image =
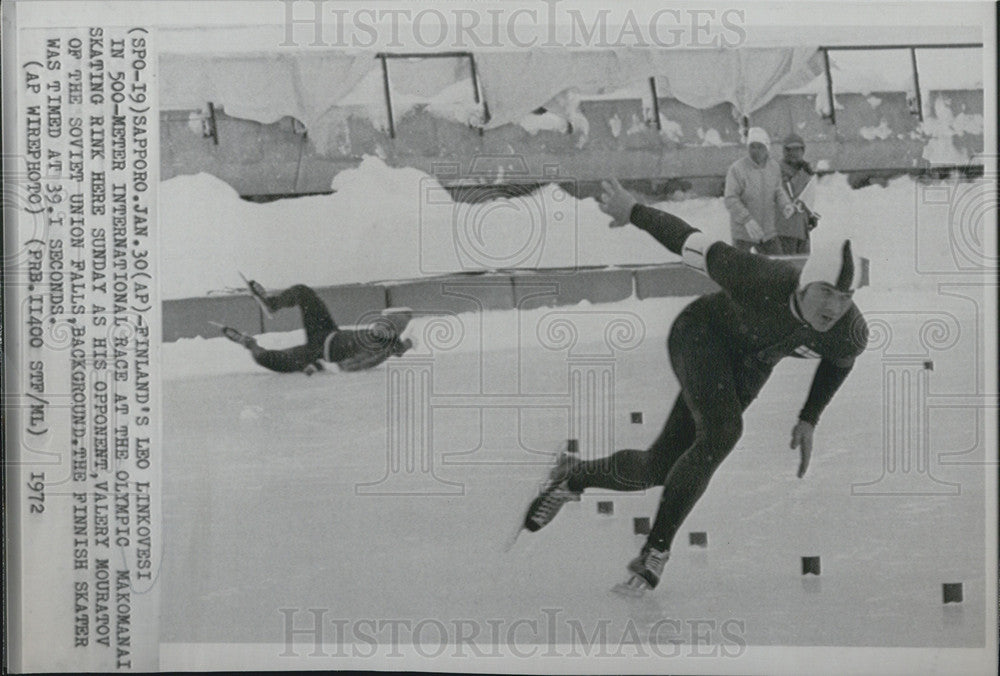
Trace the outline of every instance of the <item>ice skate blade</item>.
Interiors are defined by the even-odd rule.
[[[510,552],[516,544],[521,533],[524,529],[523,526],[519,526],[517,530],[511,535],[507,539],[503,547],[503,552],[506,553]]]
[[[250,281],[241,271],[237,270],[237,272],[243,281],[249,294],[259,306],[262,312],[266,315],[268,319],[273,319],[273,313],[259,296],[254,292],[250,285]]]
[[[627,598],[640,598],[652,589],[645,580],[638,576],[634,575],[626,581],[615,585],[611,590],[614,594]]]

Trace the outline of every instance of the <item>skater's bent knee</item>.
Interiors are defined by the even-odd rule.
[[[725,448],[731,448],[736,445],[742,434],[743,426],[741,418],[729,418],[706,421],[704,428],[704,437],[713,443],[713,445]]]

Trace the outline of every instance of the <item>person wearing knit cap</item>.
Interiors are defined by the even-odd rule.
[[[815,198],[815,182],[812,167],[804,158],[805,144],[801,136],[791,133],[783,140],[783,157],[779,165],[782,177],[782,186],[796,208],[790,215],[778,214],[776,224],[778,236],[785,254],[804,254],[809,252],[810,232],[817,226],[819,218],[813,209]]]
[[[563,453],[542,490],[528,508],[522,528],[535,532],[551,521],[565,502],[578,499],[587,487],[631,492],[663,485],[657,514],[643,549],[628,565],[629,579],[614,589],[626,595],[637,595],[658,585],[676,532],[708,486],[712,475],[736,445],[743,432],[743,414],[768,379],[775,365],[786,356],[819,360],[806,400],[793,423],[790,447],[799,451],[798,477],[804,477],[813,449],[813,433],[822,413],[853,368],[854,360],[867,346],[868,326],[853,300],[854,290],[867,284],[867,260],[856,257],[848,239],[817,247],[800,272],[791,262],[760,256],[711,238],[675,215],[639,204],[615,179],[601,184],[600,209],[612,217],[612,228],[632,223],[683,259],[684,264],[710,277],[722,289],[694,300],[674,320],[667,343],[670,361],[681,388],[661,433],[646,450],[623,449],[605,458],[588,461]]]
[[[783,253],[776,229],[777,212],[790,214],[795,209],[781,185],[781,172],[777,164],[769,155],[770,138],[765,130],[759,127],[751,127],[747,133],[747,155],[734,162],[727,171],[724,194],[726,207],[730,214],[731,235],[734,246],[771,255],[779,255]]]

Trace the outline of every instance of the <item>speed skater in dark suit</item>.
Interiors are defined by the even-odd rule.
[[[411,340],[399,338],[412,314],[407,308],[385,312],[370,326],[357,329],[342,329],[337,326],[326,306],[313,289],[300,283],[274,295],[268,295],[259,283],[251,280],[247,283],[251,294],[269,314],[283,308],[299,307],[306,336],[305,344],[281,350],[264,349],[254,338],[229,327],[221,327],[225,336],[248,349],[258,364],[272,371],[283,373],[304,372],[310,375],[318,370],[323,370],[323,362],[335,363],[343,371],[353,371],[371,368],[381,363],[391,356],[400,356],[413,346]]]
[[[817,247],[800,271],[790,263],[759,256],[713,239],[676,216],[640,204],[615,180],[602,183],[601,210],[613,218],[611,228],[632,223],[718,284],[722,290],[702,296],[688,305],[674,320],[667,342],[670,361],[681,388],[661,434],[647,450],[620,450],[608,457],[586,462],[562,453],[544,488],[528,508],[523,527],[534,532],[548,524],[566,501],[579,500],[581,492],[590,487],[631,492],[664,485],[657,514],[642,552],[627,565],[631,576],[620,591],[641,593],[658,585],[675,534],[708,485],[711,477],[740,439],[743,429],[742,414],[758,394],[778,361],[787,356],[820,359],[808,395],[791,432],[791,448],[800,450],[799,478],[805,474],[812,452],[814,430],[822,412],[851,371],[856,357],[866,348],[868,325],[853,301],[854,289],[867,284],[867,260],[853,257],[850,240],[840,240],[830,247]]]

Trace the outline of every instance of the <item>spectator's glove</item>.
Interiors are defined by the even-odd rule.
[[[807,227],[808,231],[811,231],[817,227],[820,219],[819,215],[814,213],[810,213],[807,218]]]
[[[761,242],[764,238],[764,232],[760,225],[752,218],[745,223],[745,228],[752,242]]]
[[[786,219],[790,219],[796,212],[796,208],[794,204],[787,204],[783,209],[783,214]]]
[[[800,453],[800,463],[797,475],[799,479],[803,477],[808,467],[811,455],[813,440],[814,426],[806,421],[799,420],[793,428],[791,437],[790,448],[794,449],[799,447]]]

